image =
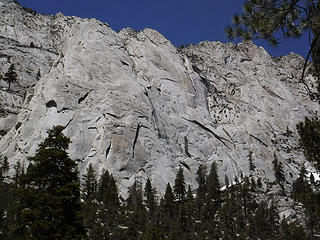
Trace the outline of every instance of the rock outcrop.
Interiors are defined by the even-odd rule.
[[[6,81],[0,80],[1,132],[0,151],[10,159],[11,164],[34,154],[40,141],[45,138],[47,130],[56,125],[65,126],[64,134],[71,138],[70,155],[73,159],[81,159],[80,172],[84,172],[90,162],[99,173],[106,167],[116,178],[123,194],[137,177],[144,181],[150,176],[159,192],[163,192],[168,181],[172,183],[179,166],[183,167],[187,183],[196,186],[195,173],[200,164],[210,166],[213,161],[217,162],[222,185],[226,175],[230,181],[236,176],[249,175],[260,177],[266,182],[274,181],[272,162],[275,155],[284,164],[287,182],[297,177],[298,170],[305,161],[297,139],[296,124],[307,116],[318,116],[318,103],[310,100],[304,85],[299,81],[304,59],[295,54],[277,58],[272,57],[262,48],[248,42],[238,44],[214,42],[204,42],[178,50],[162,35],[155,30],[147,29],[137,32],[131,29],[124,29],[118,33],[114,31],[106,24],[93,19],[83,19],[61,15],[49,16],[30,13],[11,1],[0,0],[0,72],[3,76],[11,64],[15,64],[19,78],[9,91]],[[311,89],[315,79],[308,75],[306,81]],[[257,169],[249,171],[249,157]]]

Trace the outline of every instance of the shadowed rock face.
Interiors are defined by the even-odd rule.
[[[147,177],[151,177],[159,192],[163,192],[168,181],[172,183],[180,165],[184,167],[186,182],[196,188],[195,173],[200,164],[210,166],[213,161],[217,162],[222,184],[226,175],[230,180],[242,174],[260,177],[266,182],[274,180],[272,162],[274,154],[283,162],[287,179],[290,183],[295,178],[304,158],[297,141],[296,124],[307,116],[317,115],[318,104],[309,99],[305,87],[298,81],[304,60],[295,54],[273,59],[264,49],[249,42],[236,45],[217,42],[204,42],[178,50],[158,32],[147,28],[139,33],[127,28],[116,34],[108,25],[93,19],[81,19],[76,17],[31,15],[9,0],[0,0],[0,73],[4,75],[11,63],[15,64],[19,78],[10,91],[6,89],[6,82],[0,81],[0,103],[1,109],[0,130],[4,130],[0,143],[0,150],[13,163],[34,154],[40,141],[46,137],[46,131],[55,125],[65,126],[64,134],[71,138],[70,154],[73,159],[82,159],[80,170],[82,174],[90,162],[100,173],[105,167],[117,178],[122,194],[137,176],[145,181]],[[249,171],[249,154],[257,169],[253,172]],[[311,88],[315,80],[310,76],[305,79]],[[39,68],[42,76],[37,78]],[[35,47],[29,47],[32,41]]]

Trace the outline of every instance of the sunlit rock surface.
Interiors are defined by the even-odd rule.
[[[118,33],[114,31],[106,24],[93,19],[83,19],[61,15],[47,16],[29,13],[16,4],[8,0],[0,0],[0,73],[3,77],[11,63],[15,64],[19,79],[9,91],[7,82],[0,80],[0,152],[9,158],[11,165],[20,160],[27,164],[26,157],[34,154],[38,145],[46,136],[46,131],[56,125],[65,126],[64,134],[71,138],[70,155],[73,159],[81,159],[80,172],[83,173],[90,162],[98,172],[108,169],[117,179],[121,193],[125,195],[126,189],[137,179],[143,182],[150,176],[159,193],[163,192],[167,182],[173,183],[179,166],[183,167],[187,184],[196,187],[195,174],[199,165],[204,164],[209,168],[213,161],[217,162],[222,186],[226,176],[231,181],[237,176],[251,175],[262,178],[266,183],[274,180],[272,164],[275,154],[283,164],[287,181],[290,182],[297,177],[298,170],[305,161],[297,140],[296,124],[307,116],[317,116],[318,104],[310,99],[304,84],[299,81],[304,60],[294,53],[280,58],[271,57],[264,49],[249,42],[237,44],[214,42],[204,42],[178,50],[162,34],[148,28],[140,32],[124,29]],[[305,80],[312,90],[314,81],[309,75]],[[250,156],[257,168],[250,172],[249,165]]]

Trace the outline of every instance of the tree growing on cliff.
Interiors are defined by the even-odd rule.
[[[17,77],[18,77],[17,73],[16,73],[14,64],[11,64],[9,68],[7,73],[5,73],[5,75],[4,80],[7,81],[9,86],[8,85],[8,90],[12,89],[11,88],[11,83],[15,82],[16,80],[17,82]]]

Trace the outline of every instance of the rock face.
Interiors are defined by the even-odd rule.
[[[55,125],[65,126],[64,134],[71,138],[70,155],[73,159],[81,159],[80,172],[84,172],[90,162],[99,173],[106,167],[116,178],[123,195],[136,177],[144,181],[149,176],[159,191],[163,192],[167,182],[173,182],[179,166],[183,166],[186,182],[196,188],[195,174],[199,165],[204,164],[209,168],[213,161],[217,162],[222,185],[226,175],[230,181],[236,176],[253,174],[267,182],[274,181],[272,164],[275,154],[284,165],[288,183],[296,178],[298,170],[305,161],[297,140],[296,124],[307,116],[317,116],[318,104],[310,100],[304,85],[299,81],[304,59],[294,53],[280,58],[273,58],[262,48],[247,42],[237,44],[214,42],[204,42],[182,49],[176,48],[158,32],[147,28],[139,33],[128,28],[116,33],[106,24],[93,19],[81,19],[77,17],[35,15],[8,0],[0,0],[0,72],[3,77],[11,63],[15,65],[19,78],[9,91],[7,82],[0,80],[1,132],[0,151],[10,159],[11,164],[34,154],[40,141],[46,137],[46,131]],[[315,79],[309,76],[305,79],[311,89]],[[249,171],[249,157],[253,160],[256,170]]]

